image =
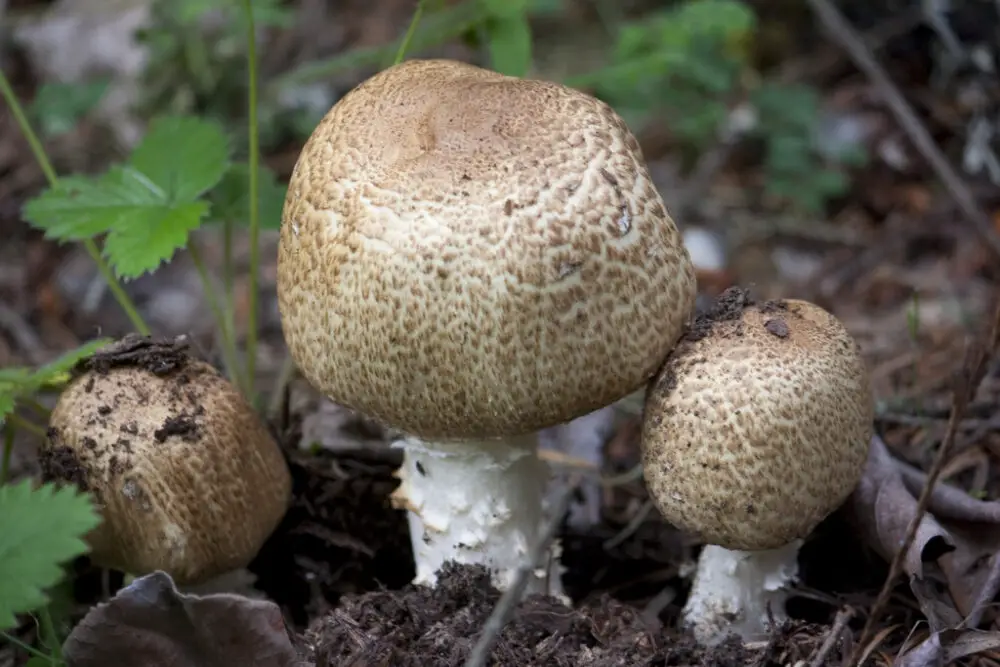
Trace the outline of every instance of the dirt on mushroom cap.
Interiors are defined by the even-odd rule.
[[[677,339],[694,305],[695,283],[690,257],[648,174],[638,143],[618,115],[605,103],[556,83],[515,79],[459,62],[416,60],[381,72],[348,94],[327,114],[303,149],[290,181],[281,230],[277,284],[284,336],[306,379],[330,398],[403,431],[424,438],[482,438],[527,433],[579,416],[619,399],[646,383]]]
[[[754,303],[746,291],[735,287],[724,293],[709,312],[696,320],[650,386],[646,402],[642,436],[645,479],[658,509],[673,525],[702,536],[706,542],[732,549],[754,550],[776,548],[806,535],[847,498],[861,476],[873,427],[874,405],[866,369],[855,341],[834,317],[814,304],[793,300]]]
[[[290,499],[291,479],[281,450],[253,409],[213,366],[189,356],[182,341],[160,341],[129,335],[80,364],[53,411],[41,461],[44,479],[74,483],[92,492],[105,520],[90,537],[93,561],[135,574],[164,569],[180,583],[195,582],[246,564],[280,520]]]

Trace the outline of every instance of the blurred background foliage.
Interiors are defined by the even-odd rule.
[[[815,139],[821,104],[817,92],[807,85],[783,82],[769,73],[768,54],[793,38],[795,17],[803,13],[792,2],[754,3],[737,0],[686,0],[679,2],[614,2],[610,0],[424,0],[421,20],[408,46],[411,56],[453,53],[457,47],[485,65],[512,75],[555,79],[586,90],[610,102],[636,130],[652,125],[668,128],[671,144],[685,170],[693,168],[699,158],[719,143],[752,146],[763,177],[761,194],[780,207],[809,214],[821,214],[826,202],[845,193],[849,182],[845,169],[866,159],[860,150],[821,151]],[[149,21],[135,35],[148,54],[134,111],[144,118],[167,113],[193,113],[225,122],[239,151],[246,140],[239,128],[244,116],[246,46],[239,12],[232,11],[233,0],[151,0]],[[337,49],[344,36],[328,39],[332,47],[309,49],[273,34],[301,35],[303,18],[297,8],[281,0],[255,0],[256,20],[263,44],[264,84],[260,108],[262,149],[272,151],[302,142],[332,103],[362,76],[390,63],[402,41],[402,30],[385,42]],[[35,96],[31,111],[45,135],[65,132],[99,102],[107,87],[106,77],[72,83],[46,82]],[[342,32],[334,22],[318,31]],[[756,4],[770,4],[762,17]],[[311,51],[325,51],[320,57],[307,57]]]

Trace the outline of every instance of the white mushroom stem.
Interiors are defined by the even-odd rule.
[[[773,550],[751,551],[730,550],[714,545],[706,545],[701,553],[689,598],[683,610],[683,620],[702,645],[715,645],[732,633],[748,642],[765,639],[772,621],[778,625],[786,619],[785,604],[787,597],[787,585],[796,579],[798,572],[797,556],[802,540],[797,540],[789,545]]]
[[[402,483],[392,496],[395,501],[407,510],[417,574],[414,583],[435,586],[439,569],[447,562],[484,565],[490,570],[494,584],[500,591],[508,588],[540,535],[544,524],[542,499],[548,477],[547,467],[537,456],[537,435],[494,441],[428,442],[406,437],[393,445],[404,449],[404,462],[398,473]],[[543,563],[530,576],[526,593],[545,593],[563,598],[558,543],[553,543]]]

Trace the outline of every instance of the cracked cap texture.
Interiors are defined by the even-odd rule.
[[[679,234],[649,176],[637,140],[607,104],[556,83],[512,78],[459,62],[417,59],[385,70],[353,89],[330,110],[306,143],[290,179],[280,231],[277,290],[285,340],[303,375],[328,397],[399,430],[424,439],[494,438],[526,433],[569,420],[620,399],[648,382],[678,338],[695,302],[693,267]]]
[[[857,345],[838,319],[816,305],[795,299],[751,305],[740,291],[727,291],[717,304],[714,312],[694,323],[648,390],[642,432],[644,476],[653,501],[666,519],[681,529],[700,535],[706,542],[730,549],[757,550],[776,548],[804,537],[845,501],[861,478],[873,430],[874,406],[867,371]]]

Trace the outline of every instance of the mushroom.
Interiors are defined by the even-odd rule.
[[[874,405],[867,371],[855,340],[835,317],[813,303],[793,299],[755,303],[742,288],[730,288],[720,296],[710,311],[695,320],[648,389],[641,434],[643,470],[651,498],[663,516],[678,528],[701,535],[705,543],[682,619],[700,642],[711,645],[733,632],[748,642],[761,638],[771,619],[784,620],[787,585],[797,577],[797,553],[806,535],[846,500],[861,478],[873,429]]]
[[[179,584],[196,584],[247,565],[282,518],[291,498],[291,476],[282,452],[251,405],[212,365],[188,356],[183,343],[128,336],[81,362],[52,412],[47,437],[40,456],[45,480],[73,483],[92,494],[104,520],[87,538],[94,563],[138,576],[162,569]]]
[[[553,82],[520,79],[449,60],[411,60],[373,75],[337,102],[307,141],[292,173],[283,212],[278,258],[277,291],[285,341],[303,376],[327,397],[397,431],[404,458],[394,502],[408,511],[418,584],[435,585],[437,572],[447,561],[487,566],[497,587],[505,590],[540,532],[547,471],[537,455],[537,431],[601,409],[645,385],[679,337],[693,307],[696,285],[690,259],[644,164],[641,149],[621,118],[604,102]],[[527,590],[559,594],[558,557],[552,549],[549,572],[535,572]]]

